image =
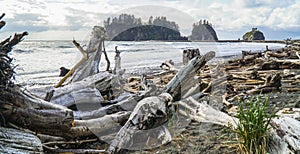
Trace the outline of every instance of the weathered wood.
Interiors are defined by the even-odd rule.
[[[83,48],[79,45],[81,44],[77,43],[74,39],[73,42],[73,43],[78,49],[82,54],[82,56],[81,60],[74,65],[71,69],[54,87],[57,88],[61,86],[62,86],[62,85],[66,80],[69,77],[73,74],[76,69],[86,61],[88,60],[88,55],[84,49],[83,51]]]
[[[129,111],[123,111],[125,112],[120,112],[108,115],[99,118],[80,120],[74,120],[74,125],[69,131],[72,136],[72,138],[81,137],[93,136],[95,135],[101,139],[101,136],[116,132],[121,128],[121,124],[126,122],[131,112]]]
[[[206,54],[202,57],[197,57],[190,61],[185,67],[181,68],[174,78],[172,79],[163,91],[168,93],[163,93],[158,97],[149,97],[142,100],[138,103],[133,112],[126,123],[118,133],[116,137],[110,146],[108,153],[115,153],[119,152],[123,148],[133,148],[133,145],[128,145],[134,137],[135,130],[144,130],[156,127],[164,123],[168,120],[168,116],[172,115],[170,112],[172,109],[170,101],[172,100],[174,96],[180,99],[181,89],[181,83],[190,81],[195,76],[195,72],[199,70],[203,66],[204,66],[207,61],[211,59],[215,56],[215,52],[211,51]],[[161,142],[165,143],[169,141],[170,136],[167,130],[163,129],[159,132],[164,132],[165,140],[161,141]],[[188,88],[184,87],[187,92]],[[193,84],[188,87],[194,86]],[[146,145],[142,146],[145,147]]]
[[[99,64],[101,59],[101,55],[103,51],[103,45],[102,47],[105,37],[105,31],[103,27],[95,26],[94,25],[91,38],[87,47],[84,51],[88,56],[88,59],[77,68],[74,73],[72,77],[71,82],[72,83],[79,81],[89,76],[99,73]]]
[[[211,81],[206,88],[201,90],[202,93],[209,92],[210,92],[212,88],[217,86],[224,82],[226,82],[226,81],[231,79],[234,77],[231,75],[226,75],[224,76],[223,76],[214,80]]]
[[[266,79],[265,84],[254,89],[247,91],[247,94],[257,94],[262,93],[262,94],[271,92],[280,91],[281,84],[281,80],[282,78],[279,73],[275,74],[272,74],[266,77]]]
[[[68,149],[54,148],[44,145],[42,146],[50,153],[75,153],[73,154],[79,153],[79,154],[83,153],[87,154],[85,153],[105,153],[106,150],[89,149]]]
[[[188,89],[193,86],[194,86],[194,83],[189,83],[187,80],[193,79],[193,76],[195,76],[197,71],[216,55],[214,51],[210,51],[201,57],[198,56],[191,60],[187,65],[183,66],[173,78],[166,86],[163,91],[167,93],[171,94],[171,95],[175,101],[180,100],[181,96],[187,91],[183,91],[183,89],[189,90]]]
[[[104,41],[102,41],[103,47],[103,52],[105,57],[106,63],[107,61],[106,71],[109,71],[110,69],[110,61],[108,57],[107,53],[105,49],[105,45]],[[101,43],[101,42],[100,41],[100,43]]]
[[[52,135],[56,135],[60,136],[69,137],[69,133],[64,133],[71,128],[73,120],[72,113],[56,110],[41,110],[26,108],[22,108],[10,106],[6,105],[6,110],[2,111],[3,117],[7,120],[5,121],[10,122],[24,128],[28,128],[28,129],[46,134]]]
[[[284,145],[287,145],[285,151],[282,151],[285,153],[290,151],[294,153],[296,153],[300,151],[300,123],[299,121],[289,117],[285,116],[284,117],[276,118],[272,119],[271,123],[270,123],[276,131],[276,133],[280,138],[280,139],[284,141]],[[271,149],[272,150],[271,146],[269,149]]]
[[[54,136],[43,134],[37,134],[37,136],[41,141],[42,143],[51,142],[55,142],[66,141],[66,139],[62,137]]]
[[[92,119],[102,117],[106,115],[112,114],[115,113],[122,111],[133,111],[133,110],[139,101],[146,97],[149,97],[153,91],[154,90],[156,90],[152,88],[149,88],[148,91],[142,92],[142,93],[127,97],[126,99],[119,101],[115,104],[109,105],[98,109],[92,110],[94,111],[84,112],[80,111],[74,112],[74,115],[76,119]]]
[[[55,110],[61,110],[67,112],[71,112],[71,110],[63,106],[58,105],[45,101],[30,94],[28,91],[24,90],[17,86],[12,87],[14,88],[9,88],[4,91],[1,92],[1,97],[3,97],[4,98],[0,100],[1,104],[0,105],[5,108],[6,105],[10,106],[14,106],[24,108],[44,109]]]
[[[0,17],[0,21],[5,15],[5,13],[2,13]]]
[[[139,134],[140,130],[148,130],[154,128],[158,129],[155,134],[158,135],[164,135],[160,137],[156,136],[158,140],[161,140],[160,143],[166,143],[170,141],[170,133],[163,127],[161,125],[166,122],[171,114],[172,108],[170,107],[172,99],[171,95],[167,93],[164,93],[159,96],[155,97],[148,97],[140,101],[135,108],[130,116],[128,120],[118,133],[108,149],[108,153],[118,153],[122,149],[130,149],[134,148],[137,144],[141,146],[141,143],[134,143],[133,138],[136,138],[135,135]],[[139,147],[142,148],[147,147],[147,143],[144,143],[144,146]],[[137,136],[140,138],[145,138],[142,136]],[[158,130],[159,134],[156,134]],[[149,137],[148,140],[151,140]]]
[[[32,134],[22,131],[15,129],[10,128],[0,127],[0,153],[36,153],[40,154],[44,153],[43,150],[41,140],[40,142],[39,138]]]
[[[199,102],[194,99],[195,98],[190,97],[185,100],[179,101],[175,104],[177,104],[185,108],[187,110],[179,110],[180,113],[198,122],[205,122],[214,123],[219,125],[228,126],[229,124],[233,126],[235,128],[238,122],[238,119],[230,116],[223,112],[217,110],[213,108],[207,104],[203,102]]]
[[[68,107],[78,104],[83,103],[88,103],[96,105],[97,105],[99,109],[101,106],[99,106],[101,101],[103,101],[103,98],[101,92],[103,92],[113,85],[117,86],[118,81],[117,83],[118,78],[114,75],[107,72],[100,72],[100,73],[93,75],[90,76],[81,81],[76,82],[59,88],[54,89],[54,93],[52,97],[51,98],[50,102]]]

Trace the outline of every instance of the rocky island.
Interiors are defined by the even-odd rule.
[[[210,23],[206,20],[201,20],[197,23],[194,23],[193,26],[193,28],[191,36],[190,35],[189,40],[194,41],[218,41],[218,38],[216,33],[211,23]]]
[[[264,34],[256,28],[252,28],[252,30],[248,32],[245,33],[242,38],[244,38],[242,39],[246,41],[261,40],[265,40]]]
[[[133,15],[126,14],[122,14],[118,16],[120,17],[108,18],[104,22],[104,27],[108,36],[108,40],[119,41],[141,41],[154,40],[158,40],[179,41],[177,40],[185,41],[189,40],[190,41],[218,41],[217,35],[211,23],[206,20],[201,20],[198,22],[193,24],[193,28],[190,36],[188,37],[181,36],[178,24],[173,21],[169,21],[166,17],[154,17],[150,16],[148,22],[142,22],[142,18],[137,18]]]
[[[174,21],[170,21],[165,17],[158,17],[152,18],[154,17],[150,16],[148,22],[144,23],[142,22],[141,18],[137,18],[133,15],[125,14],[121,14],[118,18],[116,17],[112,18],[108,18],[104,22],[104,26],[107,33],[109,39],[115,41],[135,41],[158,40],[187,40],[187,38],[181,36],[179,31],[179,27]]]
[[[143,25],[141,26],[140,26],[128,29],[126,31],[122,32],[113,38],[112,41],[136,41],[155,40],[187,40],[187,38],[186,37],[182,37],[178,31],[168,28],[160,26],[152,25]]]

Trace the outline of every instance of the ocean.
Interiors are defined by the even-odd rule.
[[[114,67],[115,46],[118,46],[118,50],[121,51],[121,63],[122,69],[126,69],[126,73],[141,72],[154,68],[158,68],[165,60],[172,60],[178,68],[182,63],[182,53],[184,49],[199,48],[201,55],[209,51],[216,51],[217,55],[214,59],[216,61],[221,61],[230,57],[241,56],[241,50],[250,51],[262,51],[266,49],[266,45],[268,45],[269,49],[275,49],[284,47],[284,44],[270,43],[249,43],[244,42],[226,43],[204,42],[174,42],[152,41],[133,42],[119,41],[106,41],[104,45],[111,63],[111,68]],[[13,63],[16,66],[15,71],[16,73],[15,78],[15,82],[24,86],[43,85],[49,85],[57,83],[61,77],[58,77],[60,71],[59,68],[63,66],[67,68],[71,68],[75,64],[81,59],[81,54],[74,46],[71,41],[31,41],[24,41],[15,46],[13,50],[10,54],[14,59]],[[101,71],[106,69],[106,62],[103,55],[99,66]],[[84,47],[87,41],[80,41],[79,43]]]

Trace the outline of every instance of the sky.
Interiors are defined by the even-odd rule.
[[[264,33],[266,39],[271,40],[278,39],[282,40],[287,38],[300,39],[300,0],[0,0],[0,13],[5,13],[6,15],[2,20],[6,21],[6,26],[1,29],[0,34],[0,40],[18,32],[28,31],[29,35],[25,40],[70,40],[74,38],[82,40],[88,38],[93,26],[98,25],[103,26],[103,21],[109,17],[115,17],[122,13],[126,13],[133,14],[137,17],[141,17],[144,22],[148,21],[149,16],[166,16],[168,20],[175,21],[179,26],[182,35],[187,36],[191,34],[193,24],[201,19],[205,19],[212,23],[219,39],[234,39],[242,38],[242,35],[253,27],[256,27]]]

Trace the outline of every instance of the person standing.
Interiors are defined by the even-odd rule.
[[[115,52],[116,54],[114,59],[115,61],[115,66],[113,72],[115,74],[119,73],[117,72],[121,70],[121,62],[120,51],[118,51],[117,47],[119,46],[115,46]]]

